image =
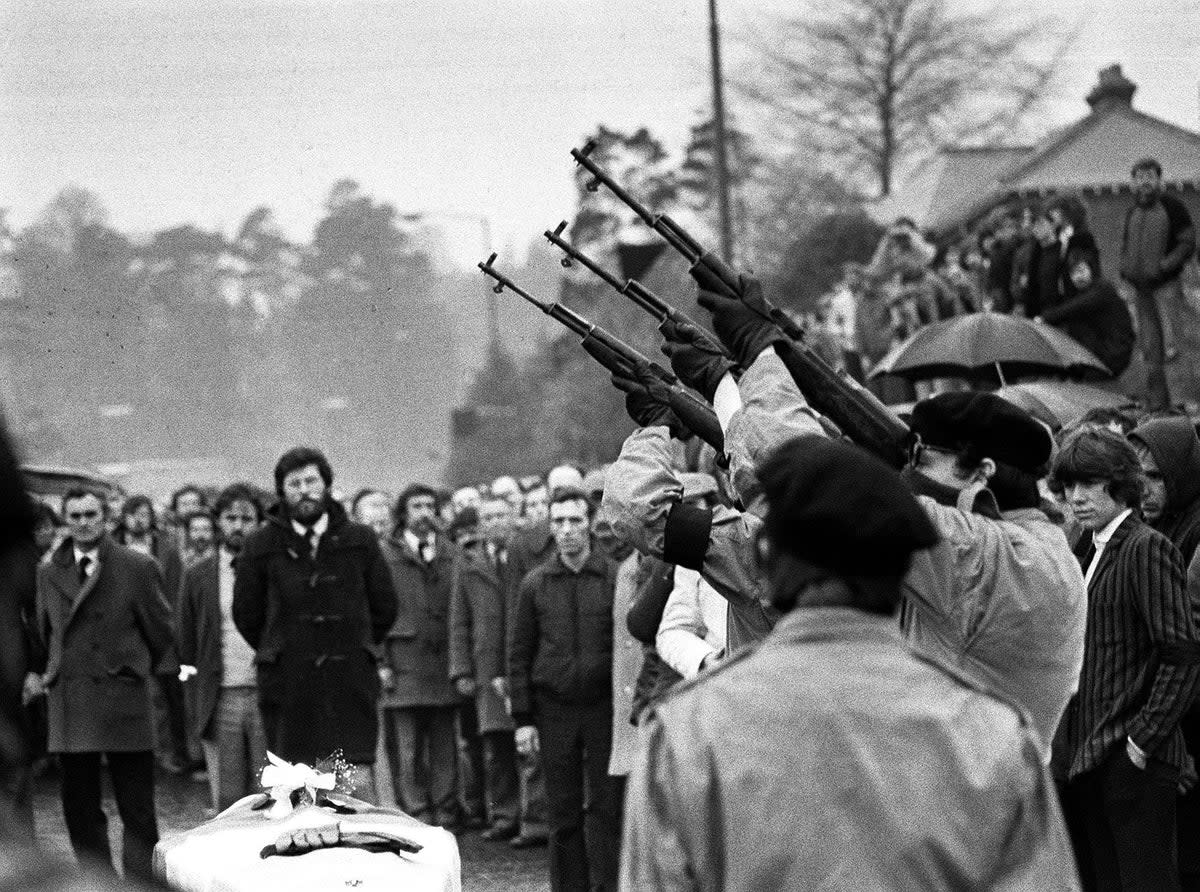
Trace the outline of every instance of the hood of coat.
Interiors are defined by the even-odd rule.
[[[1129,435],[1130,439],[1145,446],[1153,457],[1163,476],[1167,499],[1164,514],[1175,514],[1185,509],[1200,497],[1200,437],[1191,419],[1183,417],[1153,419],[1139,426]]]

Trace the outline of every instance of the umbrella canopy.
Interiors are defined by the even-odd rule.
[[[886,354],[871,372],[871,377],[892,373],[914,380],[936,377],[976,377],[994,372],[1003,385],[1009,377],[1058,372],[1081,373],[1092,370],[1111,378],[1111,372],[1096,356],[1060,330],[1016,316],[991,312],[981,312],[959,316],[925,326]]]
[[[996,391],[997,395],[1026,410],[1032,415],[1055,429],[1071,424],[1094,408],[1120,408],[1132,406],[1134,402],[1128,396],[1077,382],[1050,380],[1024,382],[1007,386]]]

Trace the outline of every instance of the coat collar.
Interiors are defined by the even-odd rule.
[[[577,574],[564,564],[557,552],[543,565],[548,575],[559,576],[571,576],[588,574],[602,576],[607,575],[607,561],[599,551],[595,543],[593,543],[591,552],[586,562]]]
[[[84,582],[80,583],[74,559],[74,541],[68,536],[60,545],[51,560],[57,571],[52,576],[54,587],[71,603],[66,624],[69,625],[81,606],[96,588],[112,557],[115,545],[109,537],[105,536],[100,540],[97,550],[97,567]]]
[[[1101,575],[1112,562],[1125,539],[1143,523],[1138,518],[1135,513],[1131,513],[1114,531],[1105,545],[1095,572],[1092,577],[1092,587],[1094,587]]]

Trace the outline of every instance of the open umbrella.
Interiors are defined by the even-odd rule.
[[[1009,385],[996,391],[997,395],[1022,408],[1055,429],[1068,425],[1077,420],[1094,408],[1120,408],[1132,406],[1135,402],[1128,396],[1077,382],[1054,380],[1038,380]]]
[[[1059,372],[1081,374],[1090,369],[1111,378],[1111,372],[1098,358],[1069,336],[1054,327],[1015,316],[989,312],[962,315],[925,326],[886,354],[870,373],[872,377],[891,373],[915,380],[937,377],[976,377],[994,372],[1003,386],[1007,377]]]

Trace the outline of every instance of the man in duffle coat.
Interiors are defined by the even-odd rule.
[[[398,498],[395,508],[396,529],[381,545],[399,601],[398,616],[387,636],[383,671],[385,730],[397,801],[411,817],[454,830],[461,823],[457,801],[457,754],[455,728],[458,698],[449,677],[449,614],[454,555],[453,546],[435,531],[436,493],[430,486],[418,484],[408,487]]]
[[[41,681],[47,697],[49,734],[48,751],[59,755],[62,774],[61,798],[69,837],[77,858],[98,870],[112,871],[106,816],[101,805],[101,757],[106,758],[124,831],[123,864],[127,876],[152,879],[152,851],[158,839],[154,797],[153,730],[148,686],[153,675],[174,675],[179,672],[161,574],[154,559],[118,544],[106,535],[107,503],[101,493],[76,488],[64,496],[64,513],[71,533],[38,570],[36,621],[47,652]]]
[[[372,788],[378,729],[377,707],[380,691],[377,650],[396,618],[397,604],[391,578],[373,530],[349,520],[345,509],[328,495],[334,475],[325,455],[312,447],[295,447],[280,458],[274,473],[280,503],[268,513],[267,523],[248,537],[237,564],[232,615],[237,629],[256,652],[258,698],[269,751],[289,761],[312,764],[341,751],[346,761],[361,768],[355,795],[364,796]]]

